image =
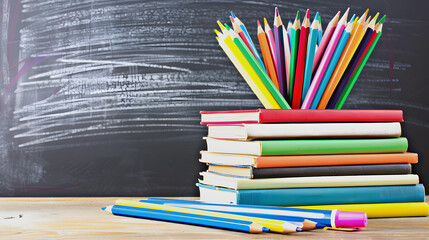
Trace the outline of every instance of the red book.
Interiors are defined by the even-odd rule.
[[[301,107],[302,91],[305,68],[307,49],[308,38],[310,25],[309,15],[309,11],[308,9],[302,25],[300,32],[300,38],[298,46],[298,53],[296,67],[295,77],[293,90],[292,107],[294,109],[300,109]]]
[[[252,110],[217,111],[201,111],[201,124],[220,124],[243,123],[302,123],[309,122],[313,123],[320,122],[403,122],[403,114],[402,110],[366,110],[344,109],[337,110],[333,109],[320,110],[314,109],[302,110],[304,109],[254,109]]]

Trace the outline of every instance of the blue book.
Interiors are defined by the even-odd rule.
[[[197,185],[200,190],[200,200],[208,203],[227,204],[241,204],[260,205],[283,206],[327,205],[338,204],[355,204],[378,203],[422,202],[425,202],[425,193],[423,184],[411,185],[389,186],[346,187],[310,188],[271,189],[243,190],[235,190],[224,188],[211,186],[198,183]]]

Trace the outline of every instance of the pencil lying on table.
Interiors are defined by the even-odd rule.
[[[270,230],[254,222],[248,221],[214,217],[192,214],[160,210],[134,207],[118,205],[112,205],[101,209],[107,212],[117,215],[135,217],[166,221],[211,227],[219,228],[238,231],[253,233],[257,233],[266,232]]]

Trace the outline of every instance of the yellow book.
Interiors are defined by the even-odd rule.
[[[281,109],[280,105],[277,102],[268,90],[267,88],[251,66],[250,64],[238,48],[233,41],[229,35],[224,40],[220,39],[219,42],[222,48],[236,67],[240,73],[264,106],[265,108],[270,109]],[[221,43],[223,43],[227,46],[222,46]],[[230,53],[227,53],[229,49]]]
[[[209,211],[193,209],[177,207],[170,206],[151,203],[141,202],[129,200],[124,200],[120,199],[116,201],[115,205],[127,206],[132,207],[152,209],[160,210],[177,212],[193,214],[207,216],[224,218],[231,219],[248,221],[255,222],[261,225],[270,229],[270,231],[282,233],[287,233],[296,232],[297,226],[291,223],[285,221],[269,219],[253,217],[231,214]]]
[[[404,217],[429,216],[429,206],[427,202],[409,202],[407,203],[387,203],[365,204],[356,204],[334,205],[323,205],[307,206],[291,207],[294,208],[317,209],[322,210],[330,210],[337,209],[341,211],[366,212],[368,218],[374,218],[397,217]]]

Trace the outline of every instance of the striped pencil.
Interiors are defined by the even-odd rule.
[[[230,37],[215,30],[219,44],[226,54],[231,61],[245,80],[246,82],[266,109],[279,109],[281,108],[262,81],[258,76],[241,52]],[[222,30],[226,32],[225,28],[221,23],[220,25]]]
[[[254,222],[270,229],[270,231],[282,233],[290,233],[299,231],[303,230],[294,224],[289,223],[288,221],[284,221],[262,218],[243,216],[234,214],[230,214],[217,212],[186,208],[169,206],[157,204],[118,199],[115,203],[115,205],[127,206],[134,207],[154,209],[176,212],[207,216],[223,218],[239,220],[250,221]]]
[[[317,45],[320,45],[321,41],[323,37],[323,31],[322,26],[321,17],[319,14],[318,21],[319,23],[318,28],[318,32]]]
[[[264,22],[265,34],[266,34],[270,50],[276,72],[276,75],[278,75],[276,52],[275,42],[274,38],[273,33],[266,19],[267,18],[264,18]]]
[[[239,49],[258,76],[263,83],[266,87],[271,95],[282,109],[290,109],[289,105],[271,80],[266,72],[251,53],[239,36],[231,29],[226,25],[228,35],[233,41]]]
[[[362,58],[366,48],[372,35],[378,15],[379,14],[378,12],[374,18],[373,18],[369,24],[365,34],[358,47],[350,63],[342,77],[337,87],[334,92],[333,96],[329,102],[328,108],[333,109],[336,104],[341,93],[344,89],[345,86],[350,79],[352,75],[359,63]]]
[[[319,28],[320,24],[319,19],[319,13],[317,12],[310,29],[310,31],[308,39],[307,54],[306,58],[305,69],[303,85],[302,96],[302,101],[304,101],[306,95],[311,82],[313,64],[315,51],[318,38],[319,34]]]
[[[277,78],[278,76],[279,87],[281,94],[285,97],[287,97],[287,93],[285,92],[286,88],[285,86],[286,82],[285,71],[285,61],[284,57],[283,38],[283,29],[282,31],[283,25],[277,8],[276,7],[275,11],[275,15],[273,27],[274,32],[274,36],[276,48],[277,67],[278,71]]]
[[[336,67],[333,74],[330,79],[317,108],[318,109],[325,109],[342,75],[346,69],[347,65],[350,63],[351,59],[364,35],[368,26],[368,22],[365,22],[368,10],[367,10],[358,21],[354,27],[352,31],[351,35]]]
[[[231,15],[233,18],[235,23],[236,21],[240,27],[243,31],[244,34],[248,41],[251,48],[250,49],[253,54],[256,58],[266,73],[266,71],[265,67],[256,49],[255,45],[252,40],[245,26],[238,17],[237,18],[231,10]]]
[[[259,233],[269,231],[269,229],[257,223],[249,221],[224,218],[200,215],[185,213],[145,208],[132,207],[128,206],[115,205],[113,206],[109,206],[101,209],[107,212],[117,215],[143,218],[166,221],[190,224],[195,225],[219,228],[238,231],[244,232],[255,233]]]
[[[306,96],[302,105],[300,109],[309,109],[317,90],[318,90],[321,81],[325,73],[327,67],[338,43],[342,34],[344,30],[349,10],[348,8],[347,10],[337,24],[335,24],[336,26],[325,52],[324,51],[323,57],[314,76]]]
[[[308,8],[305,16],[300,30],[300,34],[297,59],[296,67],[294,85],[293,92],[292,109],[299,109],[301,106],[302,95],[303,83],[305,68],[306,57],[308,40],[309,30],[310,25],[309,14]]]
[[[337,25],[340,14],[340,10],[329,23],[322,38],[315,55],[314,63],[313,64],[313,68],[312,72],[314,73],[317,69],[316,68],[321,60],[326,48]]]
[[[289,98],[292,103],[293,96],[293,92],[295,75],[296,64],[297,58],[298,48],[298,44],[300,32],[301,23],[300,22],[299,15],[299,11],[298,11],[294,22],[291,29],[290,39],[291,53],[290,69],[289,86]]]
[[[231,23],[233,26],[234,31],[241,37],[243,41],[249,49],[251,49],[250,45],[243,31],[239,25],[237,21],[236,23],[231,15],[230,17]],[[254,55],[253,51],[252,54]]]
[[[335,109],[341,109],[350,92],[353,87],[363,68],[369,58],[382,33],[382,28],[384,20],[386,16],[385,14],[376,25],[374,28],[374,30],[370,40],[370,44],[367,45],[367,48],[364,53],[364,56],[360,62],[357,68],[354,72],[351,78],[346,85],[339,98],[334,108]]]
[[[285,66],[286,84],[286,94],[289,95],[289,83],[290,65],[290,46],[288,34],[284,26],[283,29],[283,42],[284,50],[285,62]]]
[[[277,76],[274,65],[272,56],[271,55],[268,42],[267,37],[265,33],[260,24],[259,20],[257,20],[257,35],[263,57],[263,59],[268,71],[268,75],[278,90],[279,88]]]
[[[338,62],[350,36],[351,32],[353,28],[353,20],[355,19],[355,15],[353,15],[350,21],[344,31],[339,41],[330,61],[323,77],[320,83],[312,102],[311,101],[310,109],[316,109],[322,96],[327,84],[328,84],[330,78]]]

